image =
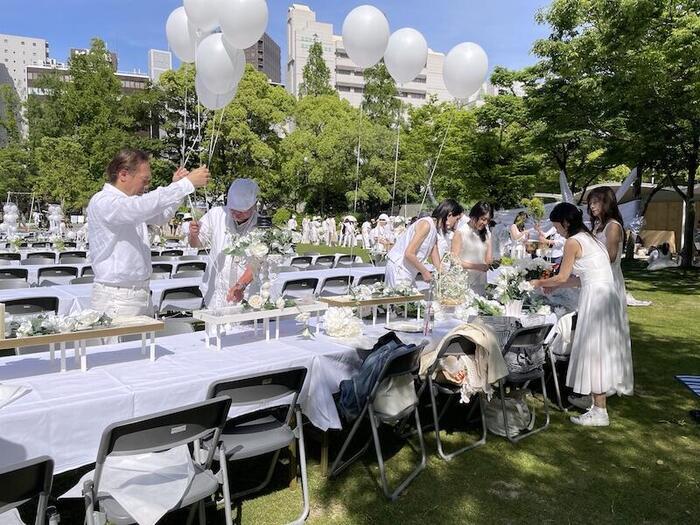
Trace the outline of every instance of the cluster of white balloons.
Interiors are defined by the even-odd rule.
[[[366,68],[374,66],[383,58],[389,74],[400,85],[415,79],[426,65],[428,54],[428,43],[420,32],[412,28],[402,28],[390,34],[389,23],[384,14],[374,6],[362,5],[352,10],[344,20],[342,35],[345,49],[350,59],[359,67]],[[478,91],[486,78],[488,70],[488,59],[486,53],[478,44],[467,42],[456,45],[446,56],[443,66],[443,78],[446,88],[455,99],[466,99]]]
[[[49,222],[49,233],[54,234],[60,234],[61,230],[61,223],[64,218],[64,216],[61,205],[55,204],[49,204],[47,210],[46,214]]]
[[[13,203],[6,203],[3,207],[3,221],[0,225],[0,231],[6,232],[8,236],[16,233],[18,229],[17,225],[19,217],[19,211],[17,205]]]
[[[255,44],[265,32],[268,21],[268,8],[265,0],[183,0],[183,6],[176,9],[170,14],[166,24],[166,35],[171,49],[182,62],[196,63],[196,90],[200,103],[211,110],[222,109],[235,97],[238,84],[243,76],[245,68],[245,56],[243,50]]]

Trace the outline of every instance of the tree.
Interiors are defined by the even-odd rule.
[[[282,87],[270,85],[266,76],[248,65],[235,97],[228,106],[207,120],[203,143],[204,147],[199,159],[201,163],[208,163],[212,172],[211,190],[217,195],[225,193],[234,178],[246,177],[255,179],[260,186],[262,201],[275,207],[285,201],[279,165],[278,152],[279,146],[286,132],[286,124],[294,109],[295,99]],[[210,160],[209,150],[213,140],[217,140]]]
[[[159,154],[160,142],[152,137],[151,127],[157,100],[150,92],[150,86],[144,94],[126,95],[122,93],[121,83],[113,71],[104,42],[95,38],[88,53],[73,56],[69,62],[67,74],[58,71],[42,76],[38,83],[44,94],[30,96],[27,105],[29,128],[29,143],[36,167],[34,186],[44,195],[53,199],[65,199],[68,212],[75,205],[78,209],[88,202],[86,196],[103,184],[105,167],[117,151],[125,147],[138,147]],[[70,171],[62,154],[74,162],[80,162]],[[57,167],[51,168],[52,156]]]
[[[584,115],[588,123],[569,127],[570,132],[581,129],[604,144],[605,152],[597,158],[608,158],[620,163],[654,170],[674,187],[686,204],[683,263],[687,267],[692,263],[694,216],[694,189],[700,158],[700,19],[697,0],[630,0],[622,3],[604,0],[555,0],[549,8],[541,13],[540,19],[552,27],[550,38],[536,43],[535,50],[554,80],[559,83],[558,93],[566,92],[571,102],[578,104],[577,119]],[[556,106],[556,98],[551,94],[548,101]],[[578,89],[569,91],[572,84]]]
[[[308,60],[303,70],[303,82],[300,87],[300,97],[329,95],[335,93],[330,84],[330,71],[323,57],[323,49],[322,45],[319,41],[315,41],[309,48],[309,53]]]
[[[21,108],[21,103],[17,94],[11,85],[0,85],[0,131],[4,131],[5,136],[3,140],[8,144],[16,143],[21,140],[20,127],[22,121]]]
[[[365,83],[363,97],[363,109],[368,118],[373,121],[386,127],[397,126],[397,120],[401,110],[401,105],[395,83],[383,62],[364,70],[364,77]]]
[[[26,192],[28,187],[31,174],[30,168],[31,156],[26,144],[16,143],[12,143],[7,146],[0,149],[0,196],[5,196],[7,192]]]
[[[79,210],[86,206],[91,196],[100,189],[101,182],[95,180],[89,172],[87,155],[79,141],[68,137],[61,137],[55,138],[43,137],[35,150],[36,176],[32,190],[43,200],[63,204],[65,210]]]

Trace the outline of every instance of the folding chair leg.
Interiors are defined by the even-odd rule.
[[[371,442],[371,439],[354,455],[349,459],[343,462],[342,458],[347,450],[362,422],[367,412],[367,407],[366,405],[361,413],[357,418],[350,432],[346,438],[339,452],[330,469],[328,476],[331,478],[335,477],[343,471],[366,452]]]
[[[227,525],[232,525],[233,522],[232,517],[230,489],[228,474],[228,469],[226,457],[226,451],[222,442],[219,451],[219,462],[222,475],[222,488],[224,500],[225,521]]]
[[[386,497],[392,501],[395,501],[405,489],[425,467],[427,462],[426,452],[420,420],[418,406],[414,408],[415,419],[421,454],[421,460],[414,470],[405,478],[392,493],[390,489],[386,477],[386,467],[383,458],[376,420],[372,407],[370,405],[369,412],[370,422],[380,474],[381,482],[383,491]]]
[[[567,407],[564,407],[563,404],[557,371],[556,366],[556,361],[553,354],[551,348],[548,348],[548,354],[551,367],[557,402],[557,406],[560,410],[565,412],[568,411]]]
[[[437,411],[437,402],[431,378],[429,376],[428,380],[429,384],[428,386],[431,404],[438,455],[446,461],[449,461],[458,455],[471,449],[485,444],[486,440],[486,424],[484,412],[483,399],[479,393],[479,407],[481,415],[482,429],[482,436],[478,441],[450,453],[445,452],[440,435],[440,429],[439,422],[445,412],[446,408],[439,415]],[[451,397],[448,402],[452,399]]]
[[[310,510],[310,502],[309,498],[305,446],[301,412],[297,409],[296,416],[296,427],[295,431],[297,434],[298,443],[299,465],[301,473],[301,480],[303,503],[303,510],[299,517],[295,521],[291,522],[296,525],[305,522],[308,517]]]
[[[205,510],[204,501],[200,501],[197,506],[198,506],[198,511],[199,525],[206,525],[206,515]]]

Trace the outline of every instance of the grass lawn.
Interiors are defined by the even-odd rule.
[[[514,446],[502,438],[490,435],[486,445],[466,453],[447,464],[436,457],[433,435],[427,434],[428,466],[395,504],[386,501],[375,483],[377,468],[371,448],[364,463],[359,462],[335,480],[327,480],[320,475],[318,446],[308,439],[312,514],[309,524],[407,524],[614,523],[697,523],[700,510],[700,426],[689,419],[687,411],[700,407],[700,401],[673,379],[677,373],[700,374],[700,348],[698,322],[700,315],[700,273],[672,269],[647,274],[636,265],[625,269],[628,287],[636,298],[654,301],[649,308],[629,308],[635,370],[635,396],[609,399],[610,428],[580,428],[568,422],[568,415],[553,410],[551,428]],[[260,525],[285,523],[296,516],[301,502],[299,487],[287,489],[283,480],[273,490],[243,503],[243,523]],[[407,473],[416,457],[406,445],[389,460],[389,473]],[[80,523],[79,507],[61,508],[65,523]],[[446,439],[451,447],[464,443],[464,437],[454,433]],[[239,468],[231,473],[232,477],[263,468]],[[209,515],[209,523],[223,523],[223,513]],[[163,522],[182,523],[183,516],[174,516]],[[279,478],[284,478],[285,469],[278,469]]]
[[[322,255],[340,253],[347,254],[351,254],[351,252],[360,257],[366,262],[371,261],[370,253],[366,250],[359,247],[354,248],[342,247],[331,247],[323,245],[301,244],[296,246],[296,252],[301,255],[311,252],[321,253]]]

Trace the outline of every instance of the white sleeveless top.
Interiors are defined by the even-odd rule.
[[[613,275],[607,250],[603,244],[590,234],[582,232],[575,235],[571,238],[576,240],[580,244],[582,253],[581,257],[575,260],[573,268],[573,273],[578,276],[581,282],[581,288],[601,283],[613,283]]]
[[[397,265],[408,269],[408,263],[404,261],[404,255],[416,232],[417,225],[426,221],[429,225],[429,233],[419,247],[416,253],[418,260],[423,261],[427,258],[437,241],[437,229],[431,217],[425,217],[420,219],[410,226],[408,228],[403,235],[396,239],[396,243],[389,252],[387,258]],[[412,266],[409,270],[412,271]]]

